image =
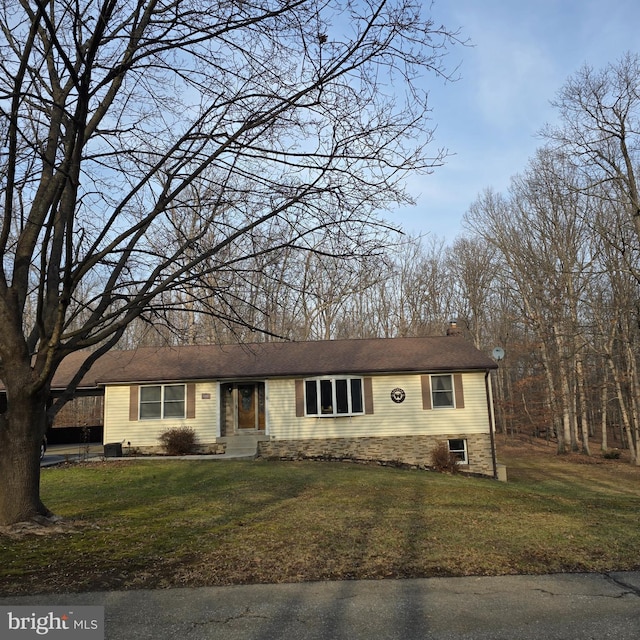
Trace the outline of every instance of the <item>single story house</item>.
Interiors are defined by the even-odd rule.
[[[255,344],[144,347],[129,351],[112,350],[97,361],[81,381],[79,392],[104,392],[104,443],[119,443],[141,451],[158,450],[160,434],[173,427],[192,427],[203,450],[217,451],[236,446],[238,442],[252,441],[259,455],[267,457],[349,457],[429,466],[432,448],[444,441],[466,471],[496,477],[491,371],[498,365],[462,337],[452,335],[433,337],[259,343]],[[54,378],[54,387],[63,388],[86,354],[76,353],[65,359]]]

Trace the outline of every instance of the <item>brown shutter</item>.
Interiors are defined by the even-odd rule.
[[[130,385],[130,395],[129,418],[130,421],[137,421],[139,414],[139,385]]]
[[[304,380],[295,380],[295,397],[296,417],[304,417],[305,413],[304,398]]]
[[[422,400],[422,406],[423,410],[432,410],[432,401],[430,380],[430,376],[424,374],[421,378]]]
[[[454,388],[455,398],[455,405],[458,410],[464,408],[464,394],[463,389],[462,374],[454,374],[453,377]]]
[[[364,402],[365,414],[370,415],[374,413],[374,407],[372,385],[372,377],[365,377],[363,380],[363,386]]]
[[[190,383],[186,385],[186,419],[192,419],[196,417],[196,387],[195,383]]]

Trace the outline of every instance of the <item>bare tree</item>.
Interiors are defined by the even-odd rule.
[[[538,265],[539,260],[546,261],[546,246],[540,247],[541,236],[536,229],[535,214],[524,201],[522,208],[515,199],[487,190],[474,202],[465,216],[466,225],[484,241],[496,248],[496,286],[511,300],[502,307],[514,311],[510,329],[503,328],[500,343],[506,345],[512,368],[515,368],[514,356],[515,346],[513,336],[516,326],[521,325],[519,341],[527,343],[530,353],[527,362],[519,362],[517,378],[513,386],[522,389],[523,379],[543,379],[546,386],[543,393],[547,407],[547,413],[552,419],[550,426],[558,438],[558,450],[563,451],[570,438],[569,425],[564,409],[558,402],[552,357],[548,308],[551,297],[547,288],[548,265]],[[501,401],[504,412],[504,422],[512,422],[506,419],[516,405],[520,408],[521,404],[513,389]],[[538,362],[542,375],[532,375],[536,368]],[[514,346],[510,350],[505,343],[508,338]],[[501,387],[504,391],[509,385],[502,383]],[[529,409],[523,409],[525,414],[530,414]]]
[[[46,405],[54,372],[65,355],[84,348],[93,349],[68,392],[94,360],[118,341],[128,324],[162,300],[187,302],[194,282],[232,273],[231,266],[270,248],[261,244],[273,223],[294,230],[291,236],[300,247],[320,232],[344,232],[376,223],[375,210],[406,199],[402,186],[407,171],[429,170],[441,163],[444,153],[424,151],[432,140],[426,96],[415,80],[425,74],[443,74],[442,57],[457,36],[423,16],[420,2],[409,0],[268,0],[259,4],[233,0],[0,0],[0,110],[2,209],[0,228],[0,377],[6,390],[6,406],[0,422],[0,524],[50,514],[40,500],[38,448],[46,426]],[[215,290],[222,319],[241,322],[223,276]],[[177,242],[157,247],[171,227]],[[192,187],[202,196],[198,208],[193,207]]]
[[[447,321],[451,319],[451,301],[453,293],[453,283],[446,261],[445,240],[433,235],[424,237],[416,236],[405,237],[389,251],[389,271],[386,277],[380,278],[377,285],[371,289],[371,294],[376,297],[378,324],[378,333],[385,336],[419,336],[443,332]]]
[[[610,286],[622,293],[614,302],[616,320],[611,324],[602,324],[602,310],[592,309],[600,337],[593,340],[603,348],[615,386],[622,421],[633,461],[640,463],[635,451],[639,438],[637,405],[638,365],[635,353],[636,333],[633,323],[636,313],[638,294],[636,290],[640,279],[638,264],[638,250],[640,246],[640,188],[638,182],[638,168],[640,160],[640,56],[628,52],[618,61],[598,70],[585,66],[567,80],[554,103],[561,117],[560,125],[547,128],[543,133],[573,164],[581,177],[576,187],[589,197],[591,209],[601,212],[588,218],[593,235],[604,249],[602,267],[610,279]],[[629,296],[628,273],[637,281]],[[624,344],[626,348],[621,350],[619,344]],[[623,380],[631,387],[628,391]],[[619,253],[617,260],[612,253]]]
[[[504,408],[505,423],[515,425],[549,420],[558,441],[558,452],[580,448],[588,455],[596,424],[600,424],[603,451],[608,448],[611,435],[629,449],[631,461],[640,465],[640,368],[638,358],[640,303],[640,193],[637,180],[640,163],[640,56],[630,53],[599,71],[586,66],[570,77],[555,99],[561,122],[542,131],[548,144],[539,150],[522,175],[513,178],[508,196],[486,192],[471,206],[466,219],[475,236],[496,248],[495,276],[490,285],[499,322],[485,323],[501,345],[511,339],[507,360],[501,365],[499,391],[505,391],[498,408]],[[463,321],[483,310],[483,305],[474,305],[472,288],[458,281]],[[458,242],[451,255],[467,259],[471,249]],[[483,271],[471,268],[473,277]]]
[[[561,121],[559,126],[547,127],[543,134],[573,160],[575,165],[582,175],[581,185],[584,190],[596,198],[600,198],[602,184],[608,185],[608,198],[615,198],[633,224],[637,238],[640,239],[640,189],[637,175],[640,158],[640,55],[628,52],[616,63],[612,63],[598,71],[586,65],[568,79],[553,103],[560,115]]]
[[[451,272],[455,282],[458,311],[456,315],[459,322],[464,323],[466,329],[471,336],[476,347],[481,348],[486,345],[484,340],[489,324],[489,303],[492,293],[497,266],[495,258],[496,248],[480,237],[467,237],[461,236],[454,241],[449,254]]]
[[[584,451],[588,452],[588,427],[585,416],[584,370],[582,358],[587,346],[581,319],[582,299],[590,269],[591,258],[586,223],[576,212],[582,204],[578,190],[573,187],[574,171],[564,157],[546,149],[541,149],[524,174],[512,179],[511,196],[508,200],[487,194],[470,211],[466,219],[472,227],[499,250],[507,270],[504,275],[512,280],[513,289],[519,300],[523,316],[540,339],[540,352],[548,387],[549,404],[554,408],[552,413],[559,422],[555,427],[559,452],[577,448],[580,441]]]
[[[447,323],[452,317],[452,300],[454,292],[453,280],[446,257],[445,240],[433,235],[417,239],[415,252],[403,250],[398,258],[399,278],[397,289],[399,296],[399,335],[427,335],[442,332]]]
[[[612,405],[617,408],[622,435],[621,440],[624,446],[629,448],[631,461],[640,464],[637,448],[640,441],[640,415],[638,407],[638,390],[640,383],[637,359],[638,345],[640,338],[638,332],[640,316],[640,290],[635,267],[638,263],[638,247],[634,241],[635,233],[631,223],[614,201],[607,201],[603,196],[593,223],[595,237],[600,247],[598,259],[599,268],[597,277],[593,279],[588,295],[590,316],[594,328],[593,332],[592,347],[597,357],[602,360],[603,366],[598,370],[600,379],[600,407],[603,450],[607,451],[608,443],[607,433],[610,396]]]

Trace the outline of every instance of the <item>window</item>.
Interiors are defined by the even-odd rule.
[[[464,439],[449,439],[448,444],[449,452],[457,458],[458,464],[468,464],[467,449],[467,441]]]
[[[452,375],[448,375],[432,375],[431,378],[432,404],[433,408],[454,408],[454,399]]]
[[[364,414],[363,387],[362,378],[338,378],[334,379],[322,378],[322,379],[305,380],[305,414],[312,416],[335,416]]]
[[[140,387],[139,415],[141,420],[150,419],[185,419],[185,385],[154,385]]]

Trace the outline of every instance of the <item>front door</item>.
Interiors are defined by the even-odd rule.
[[[254,383],[237,384],[237,425],[239,430],[258,429],[257,416],[257,407],[258,403],[257,392],[257,385]]]
[[[247,382],[243,381],[225,383],[220,386],[221,426],[221,436],[231,436],[238,433],[245,433],[249,431],[265,431],[265,383],[261,381]]]

